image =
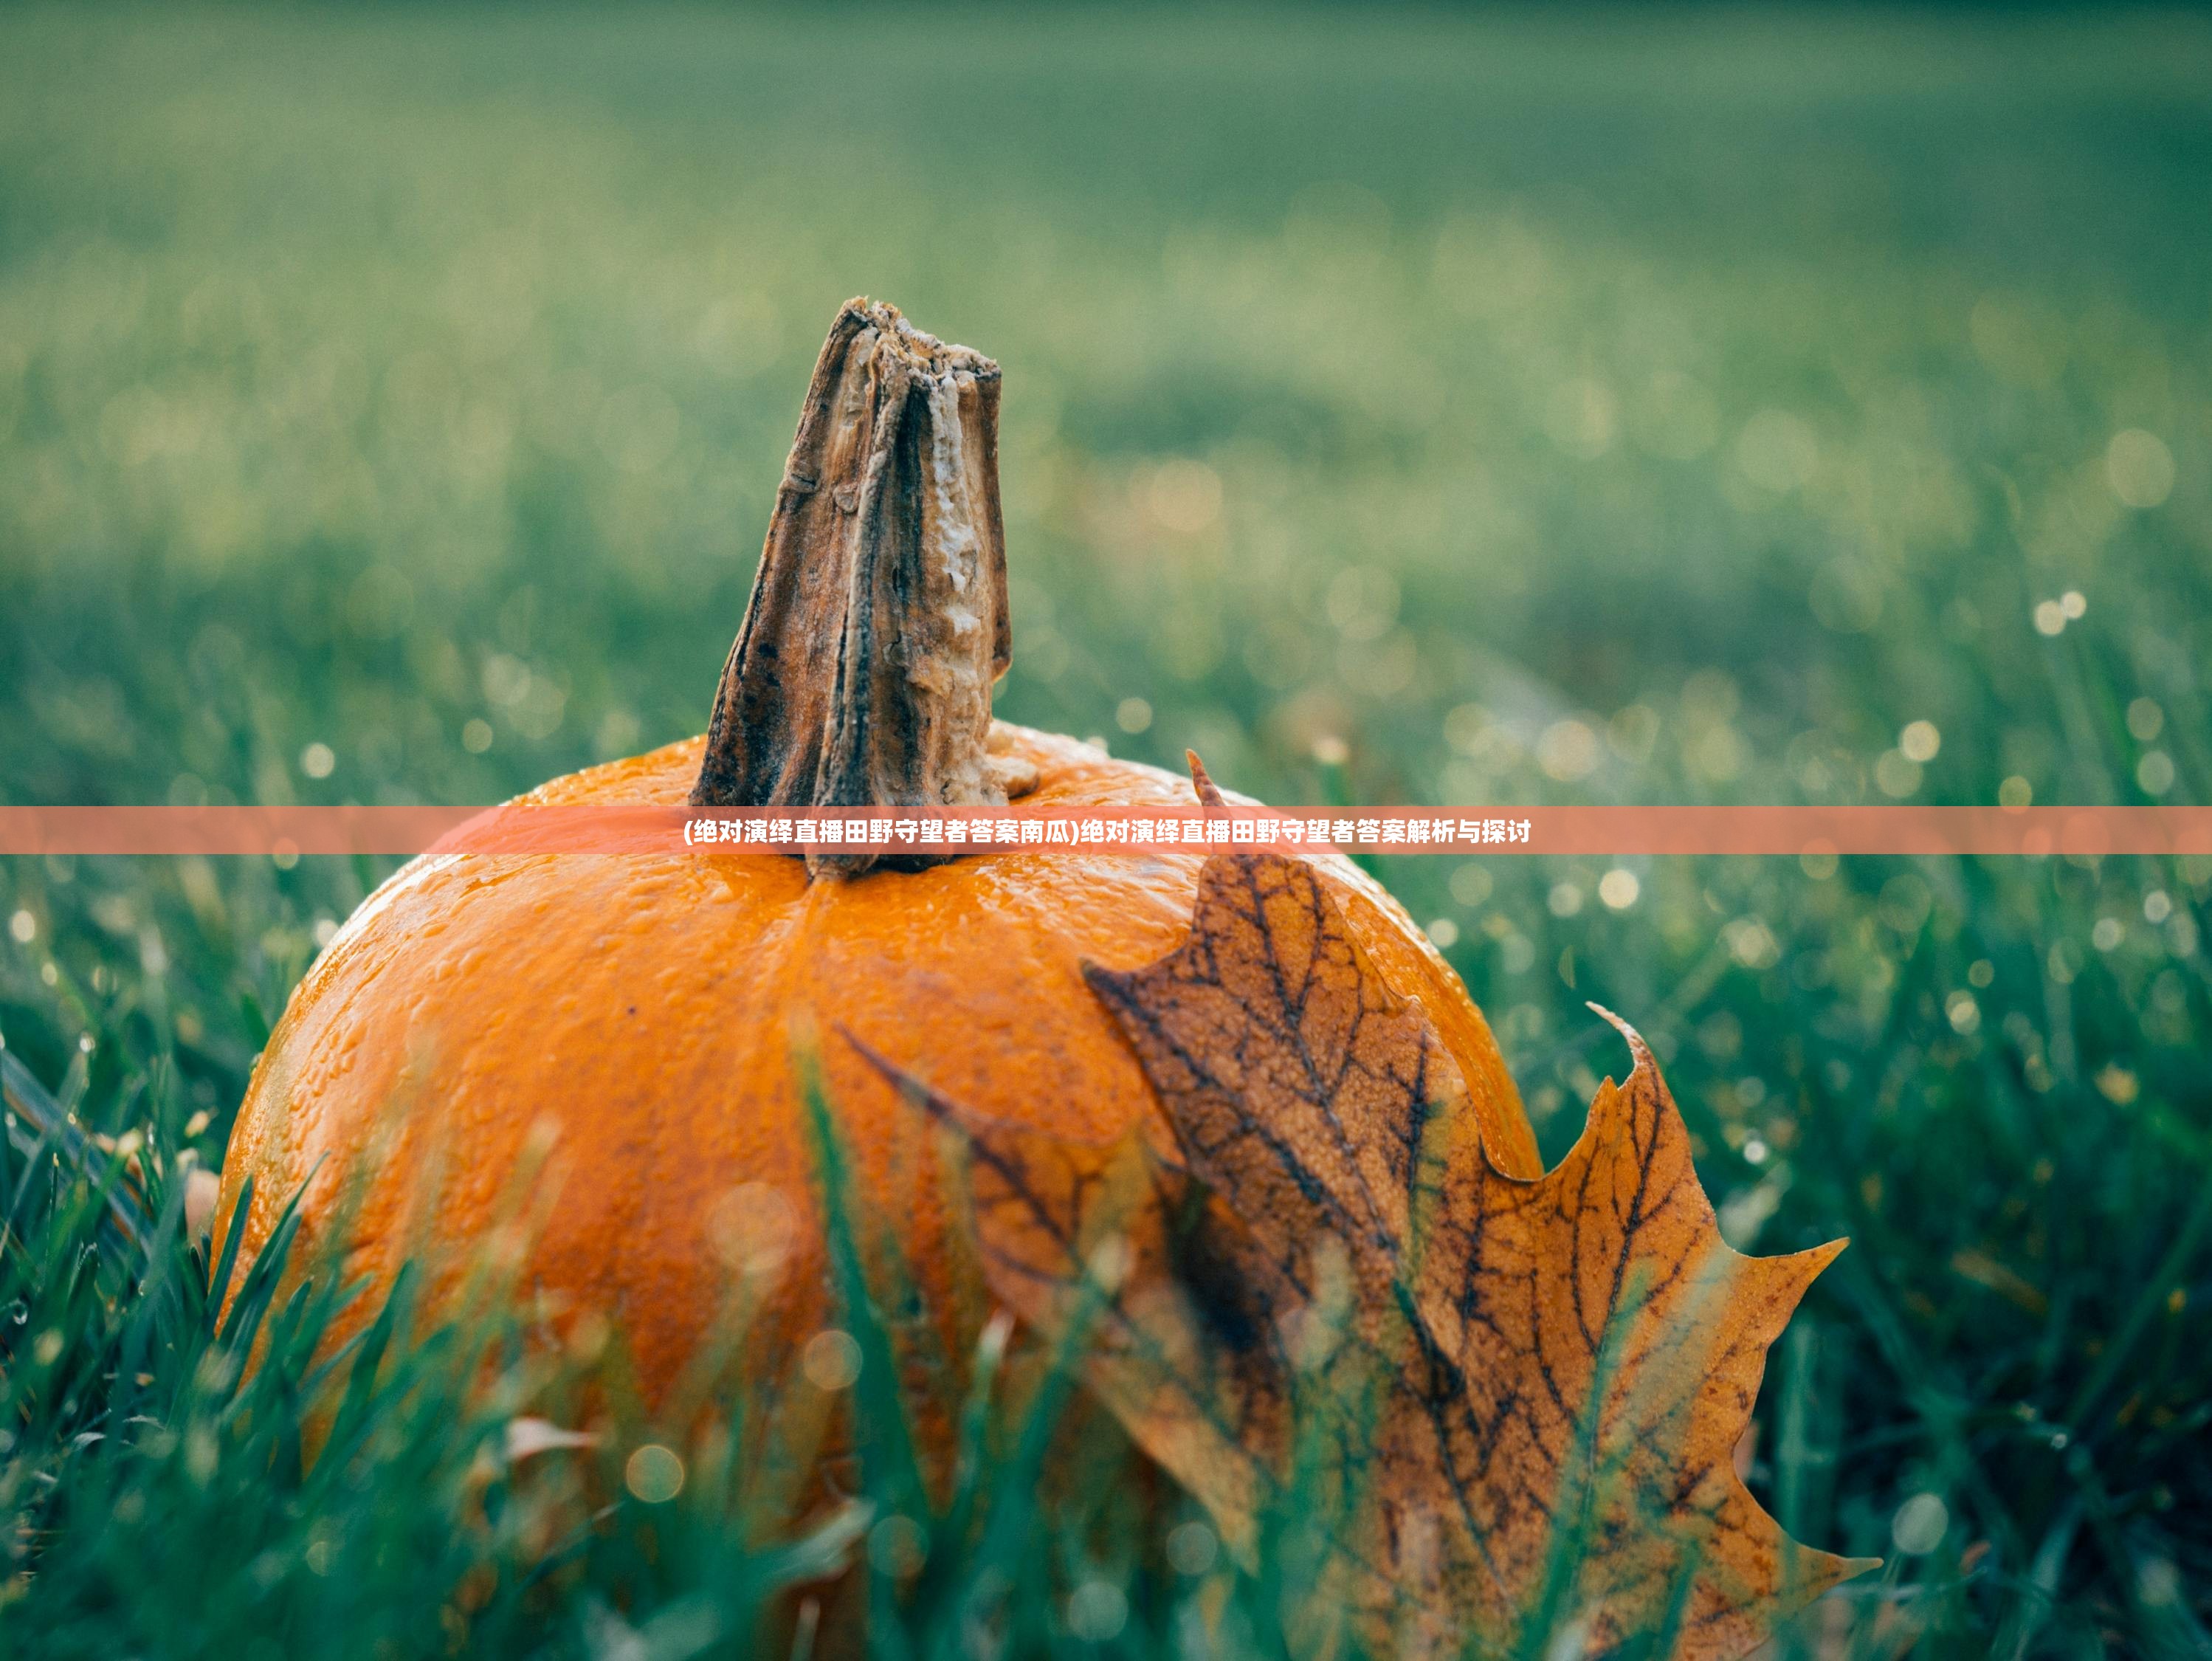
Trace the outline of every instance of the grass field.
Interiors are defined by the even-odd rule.
[[[824,9],[812,13],[164,9],[0,13],[0,801],[491,801],[571,768],[700,731],[744,596],[808,366],[839,301],[866,291],[1001,359],[1016,651],[1000,712],[1162,763],[1194,745],[1224,782],[1280,801],[2202,801],[2211,779],[2212,27],[2202,19],[1753,12],[1504,14]],[[2205,1655],[2212,1613],[2212,862],[1807,861],[1383,863],[1490,1015],[1554,1156],[1617,1054],[1583,1001],[1622,1010],[1667,1061],[1732,1240],[1771,1251],[1850,1235],[1771,1368],[1753,1486],[1802,1539],[1889,1560],[1789,1640],[1806,1655]],[[19,1656],[742,1653],[748,1611],[806,1564],[746,1537],[744,1473],[659,1505],[629,1495],[550,1560],[545,1530],[590,1488],[497,1457],[505,1417],[555,1389],[518,1362],[484,1402],[458,1339],[394,1345],[382,1381],[345,1409],[356,1457],[298,1468],[300,1392],[265,1369],[241,1386],[177,1227],[133,1244],[33,1141],[24,1104],[41,1088],[91,1131],[142,1134],[173,1197],[183,1150],[214,1164],[269,1019],[380,864],[0,860],[0,1019],[15,1104],[0,1271],[0,1648]],[[1230,1580],[1229,1653],[1269,1653],[1267,1579],[1091,1561],[1073,1523],[1024,1564],[1018,1461],[987,1541],[947,1542],[907,1654],[963,1654],[963,1597],[1018,1583],[1016,1634],[1039,1653],[1200,1655],[1196,1609]],[[307,1304],[268,1317],[296,1349],[320,1318]]]

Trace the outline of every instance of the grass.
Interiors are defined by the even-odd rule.
[[[2172,16],[930,11],[534,13],[11,10],[0,19],[0,800],[491,800],[576,765],[699,731],[743,599],[808,363],[837,301],[866,290],[1002,359],[1017,649],[1003,712],[1162,762],[1194,744],[1224,783],[1287,801],[2203,800],[2212,638],[2212,238],[2199,201],[2212,150],[2212,29]],[[1771,1368],[1753,1484],[1798,1536],[1890,1567],[1796,1637],[1801,1654],[2201,1655],[2212,1578],[2211,861],[1820,860],[1597,862],[1400,860],[1382,867],[1490,1013],[1553,1155],[1612,1057],[1585,998],[1630,1015],[1666,1060],[1732,1239],[1767,1251],[1851,1235]],[[642,1423],[592,1451],[508,1460],[505,1424],[572,1386],[489,1326],[395,1321],[381,1360],[329,1373],[355,1451],[301,1467],[319,1292],[258,1318],[282,1366],[242,1381],[179,1220],[184,1156],[213,1165],[268,1021],[380,862],[0,861],[0,1015],[14,1110],[0,1281],[0,1640],[18,1654],[725,1653],[798,1561],[747,1530],[763,1500],[738,1459],[684,1442],[693,1480],[657,1505],[626,1483]],[[1010,1601],[1030,1648],[1189,1654],[1200,1587],[1229,1577],[1251,1652],[1267,1648],[1265,1577],[1182,1576],[1072,1513],[1042,1520]],[[149,1212],[131,1235],[31,1129],[34,1090],[89,1135],[140,1137]],[[981,1517],[931,1543],[949,1584],[920,1654],[994,1573]]]

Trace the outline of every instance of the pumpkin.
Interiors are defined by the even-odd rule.
[[[511,1214],[518,1176],[544,1154],[555,1198],[533,1216],[522,1281],[571,1320],[597,1313],[620,1332],[648,1403],[665,1395],[728,1305],[733,1251],[781,1258],[761,1366],[834,1321],[795,1040],[811,1035],[864,1211],[890,1223],[950,1354],[966,1355],[991,1311],[990,1294],[954,1233],[965,1214],[922,1115],[882,1062],[985,1118],[1086,1143],[1112,1141],[1162,1110],[1138,1056],[1084,972],[1152,964],[1189,934],[1202,854],[1007,848],[893,866],[870,855],[459,855],[418,858],[378,889],[341,929],[295,990],[255,1070],[224,1161],[216,1237],[239,1229],[250,1259],[295,1190],[307,1252],[343,1230],[348,1269],[386,1284],[405,1257],[459,1263]],[[1188,782],[1072,739],[992,721],[991,694],[1012,643],[997,475],[998,366],[915,330],[894,307],[854,300],[839,313],[813,373],[748,607],[704,735],[551,781],[521,802],[739,806],[1188,805]],[[1541,1175],[1532,1133],[1486,1022],[1449,966],[1390,897],[1346,860],[1304,855],[1370,962],[1396,994],[1419,1001],[1465,1080],[1485,1147],[1504,1173]]]

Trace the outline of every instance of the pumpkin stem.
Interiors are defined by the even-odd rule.
[[[895,307],[860,298],[840,310],[815,367],[744,621],[722,674],[692,803],[714,806],[881,807],[1001,805],[1036,782],[1033,767],[992,754],[991,686],[1012,657],[997,466],[1000,370],[995,362],[915,330]],[[855,874],[879,862],[914,866],[933,856],[855,852],[808,852],[809,873]]]

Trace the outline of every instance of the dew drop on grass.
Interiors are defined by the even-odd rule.
[[[792,1253],[799,1225],[798,1214],[785,1194],[771,1184],[746,1182],[721,1196],[709,1210],[706,1224],[709,1241],[718,1257],[730,1268],[749,1276],[768,1278],[780,1271]]]
[[[860,1376],[862,1358],[860,1346],[851,1335],[839,1329],[829,1329],[816,1334],[807,1342],[801,1357],[801,1369],[807,1380],[823,1391],[833,1393],[850,1387]]]
[[[1459,866],[1450,875],[1449,885],[1454,898],[1462,904],[1472,908],[1480,907],[1490,897],[1493,886],[1493,880],[1489,873],[1479,863],[1470,862]]]
[[[1893,1516],[1892,1538],[1899,1551],[1917,1556],[1932,1552],[1941,1545],[1949,1528],[1949,1514],[1944,1500],[1932,1493],[1920,1493],[1907,1500]]]
[[[1102,1580],[1091,1580],[1077,1587],[1069,1596],[1067,1605],[1067,1624],[1071,1634],[1080,1640],[1096,1644],[1108,1643],[1120,1634],[1128,1614],[1127,1598],[1120,1587]]]
[[[2137,1590],[2139,1597],[2146,1606],[2160,1609],[2179,1604],[2184,1590],[2184,1583],[2179,1572],[2170,1560],[2159,1557],[2143,1562],[2137,1572]]]
[[[662,1504],[675,1498],[683,1488],[685,1474],[683,1460],[673,1451],[660,1444],[647,1443],[632,1452],[625,1464],[625,1483],[631,1494],[644,1504]]]
[[[1178,1524],[1168,1536],[1164,1548],[1170,1564],[1178,1573],[1193,1577],[1202,1575],[1211,1569],[1218,1556],[1218,1536],[1206,1522],[1194,1520]]]
[[[883,1518],[869,1532],[867,1547],[870,1563],[878,1573],[896,1579],[909,1579],[925,1566],[928,1553],[928,1536],[922,1525],[911,1517],[896,1513]]]
[[[2143,510],[2163,504],[2171,493],[2176,478],[2176,466],[2170,449],[2160,436],[2141,429],[2129,429],[2116,434],[2108,444],[2106,459],[2106,479],[2115,496],[2127,507]]]

